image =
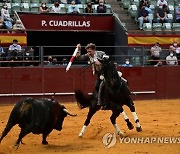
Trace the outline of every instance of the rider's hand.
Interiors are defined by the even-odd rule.
[[[97,59],[95,62],[96,65],[101,65],[101,64]]]
[[[76,46],[78,49],[79,52],[81,49],[81,44],[77,44],[77,46]]]
[[[81,55],[80,51],[81,53],[81,44],[77,44],[76,48],[78,48],[78,53],[77,51],[76,57],[80,56]]]

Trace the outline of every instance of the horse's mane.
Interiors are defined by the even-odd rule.
[[[121,82],[121,78],[120,78],[115,64],[114,61],[113,61],[109,59],[106,59],[102,61],[102,65],[101,72],[104,76],[106,82],[112,83],[116,83],[117,86],[120,86]]]

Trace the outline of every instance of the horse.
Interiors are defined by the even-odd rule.
[[[123,133],[118,126],[116,122],[117,117],[121,114],[123,115],[124,119],[126,122],[129,129],[132,130],[134,127],[132,123],[130,121],[123,108],[123,105],[127,105],[132,113],[134,120],[136,124],[136,128],[137,132],[141,132],[142,130],[137,114],[136,115],[134,104],[131,97],[131,93],[129,88],[127,82],[122,79],[119,75],[115,65],[114,62],[108,59],[104,59],[102,60],[101,61],[102,65],[101,72],[102,73],[104,78],[100,86],[102,90],[101,91],[99,96],[99,93],[95,90],[94,90],[91,96],[83,93],[80,89],[76,89],[75,92],[75,99],[76,97],[78,107],[81,109],[88,107],[89,107],[89,111],[87,117],[81,130],[79,134],[79,138],[83,136],[87,127],[90,123],[90,121],[94,114],[98,111],[104,108],[100,107],[102,106],[97,105],[98,99],[102,99],[109,103],[105,105],[107,105],[104,110],[111,110],[112,112],[112,116],[111,114],[110,120],[115,129],[116,133],[120,136],[121,136],[125,135]]]

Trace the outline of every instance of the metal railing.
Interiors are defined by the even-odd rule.
[[[27,47],[23,47],[21,51],[9,51],[7,47],[3,49],[5,52],[0,54],[0,66],[3,67],[8,67],[19,66],[17,67],[26,66],[55,66],[66,65],[69,61],[75,48],[74,46],[39,46],[31,47]],[[151,66],[151,62],[152,62],[150,54],[150,47],[142,47],[114,46],[97,46],[97,50],[101,50],[106,52],[106,54],[110,56],[118,65],[121,65],[125,63],[125,59],[129,59],[131,64],[134,66]],[[164,48],[160,54],[160,59],[165,65],[165,60],[167,55],[169,55],[169,50],[165,48]],[[87,62],[85,61],[76,61],[76,59],[73,63],[74,65],[78,65],[87,64]],[[86,52],[83,46],[82,47],[82,54],[85,54]],[[52,57],[51,61],[47,61],[49,56],[53,56]],[[34,49],[30,51],[31,48]]]

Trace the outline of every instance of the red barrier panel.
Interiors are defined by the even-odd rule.
[[[10,68],[0,68],[0,73],[1,71],[0,76],[0,83],[1,87],[0,90],[0,94],[5,93],[12,93],[12,69]]]
[[[60,100],[65,102],[70,101],[76,101],[73,94],[75,89],[80,89],[87,93],[92,93],[95,84],[96,76],[93,76],[92,73],[91,68],[86,69],[86,70],[82,67],[73,67],[67,72],[65,72],[65,67],[62,66],[58,67],[24,67],[0,68],[1,73],[0,76],[0,86],[1,84],[0,93],[0,103],[13,103],[17,102],[20,98],[28,96],[39,97],[51,97],[56,92],[56,98]],[[128,79],[129,85],[131,90],[137,94],[132,98],[139,99],[159,99],[180,98],[180,93],[179,95],[180,87],[180,79],[179,81],[180,73],[180,66],[174,66],[170,67],[166,66],[160,67],[139,67],[125,68],[119,67],[118,69],[122,71],[124,78]]]

